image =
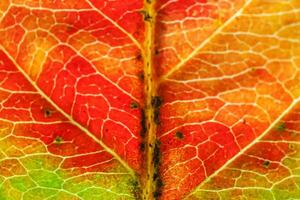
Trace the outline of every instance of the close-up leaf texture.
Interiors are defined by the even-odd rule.
[[[300,199],[300,0],[0,0],[0,200],[291,200]]]

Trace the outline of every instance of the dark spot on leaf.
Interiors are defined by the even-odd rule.
[[[153,160],[154,166],[159,166],[160,162],[160,148],[161,142],[158,140],[156,140],[154,145],[153,156]]]
[[[269,167],[270,163],[270,161],[266,160],[265,160],[262,165],[267,168]]]
[[[131,180],[130,178],[129,183],[130,184],[128,184],[133,195],[134,195],[135,199],[141,199],[141,189],[139,183],[135,180]]]
[[[144,109],[141,109],[141,121],[140,125],[141,123],[141,127],[140,134],[143,139],[144,138],[146,134],[147,130],[146,121],[146,117]]]
[[[142,60],[142,56],[143,55],[139,54],[136,56],[136,60],[141,61]]]
[[[164,185],[162,180],[159,178],[157,182],[157,186],[162,187]]]
[[[153,110],[154,114],[153,112],[154,119],[153,119],[156,124],[160,124],[160,118],[159,120],[160,111],[160,106],[162,105],[162,101],[163,102],[161,97],[159,96],[154,96],[153,98],[152,96],[151,104],[153,108]]]
[[[175,135],[178,139],[182,140],[184,137],[183,133],[179,131],[178,130],[175,134]]]
[[[150,15],[147,11],[143,10],[139,12],[144,16],[144,21],[146,21],[150,22],[152,20],[152,16],[150,16]]]
[[[163,182],[159,176],[155,182],[156,187],[154,188],[156,188],[153,194],[154,198],[156,199],[161,196],[162,191],[162,187],[164,186]]]
[[[142,143],[140,145],[140,150],[143,151],[145,150],[145,145],[146,144]]]
[[[157,49],[155,49],[154,54],[157,55],[159,54],[159,50]]]
[[[66,28],[67,33],[71,33],[70,34],[75,32],[76,30],[76,28],[72,26],[68,25]]]
[[[159,108],[161,106],[162,102],[162,98],[159,96],[154,96],[153,98],[152,96],[151,105],[155,108]]]
[[[283,122],[281,122],[277,124],[275,128],[277,130],[275,131],[282,132],[286,130],[286,124]]]
[[[58,136],[57,136],[54,141],[55,144],[61,144],[62,140],[63,141],[62,137]]]
[[[52,111],[50,109],[46,108],[44,110],[44,115],[47,119],[47,117],[51,117],[52,115]]]
[[[153,177],[154,182],[157,178],[159,178],[159,173],[158,172],[154,172]]]
[[[140,73],[139,76],[140,80],[144,81],[145,75],[144,77],[144,73]]]
[[[134,101],[134,102],[131,103],[130,106],[131,109],[135,109],[139,107],[139,104],[138,103]]]
[[[295,149],[295,145],[293,144],[289,144],[289,149],[294,150]]]
[[[159,116],[160,114],[160,110],[158,109],[154,109],[154,119],[153,119],[156,124],[160,124],[160,120]]]
[[[156,199],[161,195],[162,191],[163,183],[161,179],[160,172],[160,168],[161,154],[160,150],[161,142],[158,140],[156,140],[154,144],[153,155],[153,163],[154,167],[153,180],[155,185],[155,189],[153,193],[154,200],[155,199]]]

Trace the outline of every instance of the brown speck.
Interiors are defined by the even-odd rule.
[[[152,98],[151,103],[154,108],[159,108],[161,106],[162,102],[162,98],[159,96],[155,96],[153,97]]]
[[[142,143],[140,145],[140,150],[143,151],[145,150],[145,145],[146,144]]]
[[[44,115],[47,119],[47,117],[51,117],[52,115],[52,111],[50,109],[46,108],[44,110]]]
[[[182,140],[184,137],[183,133],[181,131],[177,131],[175,134],[175,135],[178,139]]]
[[[143,55],[139,54],[136,56],[136,60],[141,61],[142,60],[142,56]]]
[[[134,101],[134,102],[131,103],[130,106],[131,109],[135,109],[139,107],[139,104],[138,103]]]
[[[58,136],[57,136],[54,141],[55,144],[61,144],[62,140],[63,141],[62,137]]]
[[[293,144],[289,144],[289,149],[294,150],[295,149],[295,145]]]
[[[138,75],[140,80],[144,81],[145,78],[144,73],[141,73]]]
[[[152,16],[150,16],[150,15],[147,11],[143,10],[139,12],[144,16],[144,21],[150,22],[152,20]]]
[[[153,156],[153,160],[154,166],[159,166],[160,162],[160,156],[161,156],[160,152],[160,148],[161,142],[158,140],[156,140],[154,145]]]
[[[146,115],[144,109],[141,109],[141,121],[140,123],[141,127],[140,134],[142,138],[144,138],[147,132],[146,119]]]
[[[265,160],[262,165],[267,168],[269,167],[270,163],[270,161],[269,160]]]

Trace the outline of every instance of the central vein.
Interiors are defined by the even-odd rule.
[[[158,169],[157,162],[155,162],[157,154],[159,154],[158,144],[156,140],[157,118],[158,116],[156,104],[157,106],[157,86],[156,84],[153,63],[154,46],[154,42],[155,20],[156,16],[154,5],[155,7],[155,0],[145,0],[145,6],[142,12],[144,16],[145,25],[146,31],[146,36],[144,46],[144,67],[145,89],[144,87],[145,95],[145,125],[147,128],[147,133],[145,137],[145,169],[143,178],[142,183],[143,183],[142,198],[144,200],[149,200],[156,199],[157,193],[158,187],[157,189]]]

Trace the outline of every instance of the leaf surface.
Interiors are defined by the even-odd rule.
[[[62,1],[44,0],[2,0],[0,6],[0,199],[166,199],[300,199],[298,164],[299,156],[299,106],[300,86],[299,82],[300,50],[300,3],[295,0],[276,0],[158,0],[154,1],[66,0]]]
[[[18,199],[23,198],[28,199],[39,193],[41,199],[92,199],[96,198],[117,199],[134,199],[136,182],[135,173],[141,173],[140,135],[140,110],[131,107],[131,103],[142,104],[142,81],[138,78],[142,70],[143,61],[135,59],[141,48],[134,44],[143,39],[143,34],[135,34],[134,31],[143,31],[140,14],[135,10],[140,8],[141,3],[116,4],[105,2],[101,5],[94,2],[79,1],[75,3],[71,1],[54,2],[50,1],[16,1],[7,3],[0,26],[1,62],[1,142],[1,196],[5,198]],[[111,6],[120,6],[119,11],[110,10]],[[122,10],[122,7],[134,10],[130,13],[124,13],[131,10]]]
[[[289,187],[275,187],[283,184],[285,179],[295,183],[297,179],[297,173],[292,171],[292,166],[281,163],[286,158],[293,155],[297,158],[297,150],[287,150],[288,143],[280,136],[286,132],[272,132],[279,120],[289,114],[297,104],[299,96],[298,72],[299,64],[299,4],[295,1],[272,1],[253,0],[230,5],[231,1],[223,4],[219,1],[211,4],[212,8],[218,7],[217,15],[208,19],[213,22],[198,27],[199,31],[209,29],[213,26],[214,30],[198,43],[187,42],[197,37],[190,36],[192,31],[180,28],[185,22],[193,20],[188,16],[180,15],[181,19],[176,29],[171,31],[167,22],[169,15],[165,16],[164,21],[166,28],[161,37],[166,39],[170,35],[179,34],[177,46],[171,44],[174,40],[160,42],[161,49],[171,49],[174,56],[181,55],[177,60],[171,59],[173,63],[161,65],[161,85],[159,91],[164,100],[164,104],[161,109],[161,122],[163,126],[159,127],[158,136],[162,142],[162,160],[161,172],[165,182],[164,193],[162,199],[180,199],[184,197],[188,199],[237,199],[242,198],[249,199],[253,198],[262,199],[281,199],[279,193],[285,193],[285,199],[292,198],[299,198],[296,187],[290,189],[291,193],[285,191]],[[275,177],[266,184],[264,178],[268,174],[267,169],[261,171],[264,162],[270,162],[270,166],[273,170],[273,176],[285,167],[286,173]],[[173,12],[177,2],[178,9],[184,9],[178,1],[170,3],[168,12]],[[234,10],[226,20],[222,21],[221,13],[229,13]],[[267,135],[274,138],[274,142],[262,142]],[[185,44],[191,47],[188,52],[179,48]],[[222,5],[231,10],[226,12],[219,11]],[[208,6],[209,3],[198,2],[199,6]],[[207,20],[207,15],[203,15],[198,21]],[[175,137],[178,132],[182,134],[181,138]],[[226,180],[234,174],[234,179]],[[159,58],[163,62],[168,59]],[[192,188],[193,194],[188,195]],[[215,29],[216,20],[219,23]],[[169,69],[163,66],[170,66]],[[183,37],[192,39],[182,39]]]

